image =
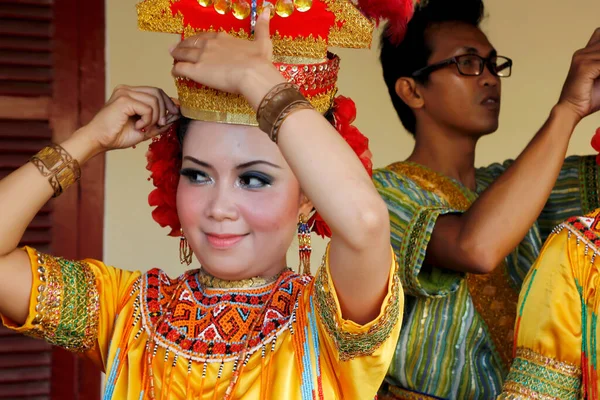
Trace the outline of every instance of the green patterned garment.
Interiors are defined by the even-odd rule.
[[[475,277],[423,264],[428,243],[437,218],[442,214],[461,213],[468,207],[457,207],[458,201],[449,200],[452,196],[465,198],[469,204],[511,165],[512,160],[476,170],[477,190],[473,193],[458,182],[413,163],[405,162],[374,171],[373,181],[388,206],[391,224],[391,239],[399,264],[399,273],[406,295],[403,325],[395,356],[386,378],[386,385],[435,398],[450,399],[493,399],[501,392],[503,380],[508,372],[507,363],[492,336],[497,327],[478,312],[469,278]],[[504,268],[496,269],[506,277],[507,284],[517,295],[525,276],[540,252],[543,243],[554,227],[570,216],[583,215],[600,206],[598,191],[600,180],[594,156],[581,157],[574,156],[566,159],[556,184],[539,218],[516,249],[506,258]],[[512,331],[502,337],[506,348],[512,348]],[[512,320],[502,322],[514,327],[514,309]],[[447,186],[436,186],[443,181]],[[495,302],[492,295],[492,307]]]

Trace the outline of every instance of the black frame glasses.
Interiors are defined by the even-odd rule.
[[[463,54],[426,66],[412,73],[412,77],[416,78],[423,77],[435,71],[443,68],[449,65],[454,64],[461,75],[466,76],[479,76],[483,73],[486,66],[493,75],[503,78],[511,76],[513,62],[510,58],[502,56],[492,55],[486,58],[480,56],[476,54]],[[474,61],[478,64],[465,64],[470,61]]]

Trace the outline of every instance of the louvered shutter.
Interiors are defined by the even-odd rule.
[[[104,0],[0,0],[0,179],[25,163],[40,149],[53,141],[59,142],[65,139],[104,102]],[[69,353],[53,348],[44,342],[15,334],[0,325],[0,399],[71,400],[99,398],[99,373],[97,368]],[[41,251],[76,258],[101,257],[102,247],[101,237],[103,210],[103,171],[104,159],[100,158],[87,165],[79,188],[66,192],[59,200],[51,201],[40,211],[26,231],[21,245],[29,245]],[[77,231],[90,221],[97,224],[98,234],[82,244]],[[94,217],[81,217],[81,213],[90,213]],[[82,94],[82,85],[87,85],[86,93]],[[87,253],[80,256],[80,250]]]
[[[22,165],[41,148],[51,142],[52,131],[49,125],[53,70],[52,59],[52,2],[48,0],[3,0],[0,4],[0,179]],[[50,390],[52,347],[44,342],[20,336],[1,326],[0,331],[0,398],[50,399]],[[52,236],[51,221],[52,204],[48,204],[37,216],[26,232],[22,245],[31,245],[43,251],[50,251]]]

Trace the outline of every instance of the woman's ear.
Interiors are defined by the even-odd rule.
[[[315,208],[314,207],[311,201],[303,194],[301,196],[299,211],[299,217],[301,213],[302,214],[308,218],[313,210]]]

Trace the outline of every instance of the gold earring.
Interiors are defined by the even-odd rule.
[[[181,229],[180,234],[180,246],[179,250],[180,260],[181,264],[185,264],[189,266],[192,262],[193,256],[193,252],[184,234],[183,229]]]
[[[299,215],[298,229],[299,251],[299,257],[300,261],[299,272],[305,275],[311,275],[310,264],[310,258],[312,250],[311,245],[311,235],[310,228],[307,223],[308,221],[307,217],[303,214]]]

